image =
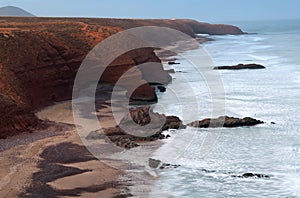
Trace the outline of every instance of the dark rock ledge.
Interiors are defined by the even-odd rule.
[[[202,120],[196,121],[193,122],[188,124],[188,126],[200,128],[208,128],[227,127],[235,127],[252,126],[265,123],[263,121],[248,117],[242,118],[243,119],[233,117],[225,116],[220,116],[219,118],[213,119],[207,118]]]
[[[157,169],[161,169],[176,168],[180,167],[180,165],[176,164],[164,163],[160,160],[155,159],[151,158],[149,158],[148,163],[150,164],[148,164],[150,168]]]
[[[245,173],[241,175],[232,175],[232,177],[245,178],[270,178],[270,176],[268,175],[257,173]]]
[[[237,64],[239,65],[227,66],[217,66],[212,69],[216,70],[234,70],[249,69],[264,69],[267,67],[257,64]]]

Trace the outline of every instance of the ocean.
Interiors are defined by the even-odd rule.
[[[203,119],[212,115],[212,98],[211,90],[206,81],[186,57],[197,57],[203,49],[209,54],[213,64],[210,72],[218,72],[224,89],[225,105],[225,114],[229,116],[242,117],[248,116],[265,121],[265,124],[252,127],[211,129],[213,130],[190,128],[169,132],[172,137],[165,140],[163,145],[154,153],[153,157],[172,164],[180,164],[180,168],[157,170],[158,177],[151,188],[150,197],[253,197],[300,197],[300,65],[300,20],[286,20],[279,21],[230,22],[251,34],[238,35],[208,36],[213,40],[203,44],[203,48],[185,52],[178,57],[178,61],[182,64],[172,66],[177,72],[172,74],[173,82],[167,86],[167,91],[159,96],[159,101],[155,108],[158,112],[181,117],[185,124],[195,120]],[[255,63],[264,65],[266,70],[212,71],[213,66],[234,65],[240,63]],[[258,173],[270,176],[270,178],[245,178],[235,177],[244,173]],[[213,137],[214,141],[204,142],[208,136]],[[208,148],[204,154],[203,144]]]

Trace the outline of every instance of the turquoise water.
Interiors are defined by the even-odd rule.
[[[267,69],[261,70],[219,71],[224,86],[226,102],[226,115],[241,117],[249,116],[259,119],[264,120],[266,124],[249,128],[217,129],[211,131],[190,128],[173,132],[171,138],[166,140],[164,145],[153,156],[164,161],[183,165],[179,168],[159,171],[159,178],[155,182],[151,197],[300,197],[300,59],[300,21],[235,22],[234,25],[241,27],[244,31],[257,34],[239,35],[211,36],[215,41],[206,43],[203,47],[210,55],[215,65],[232,65],[240,63],[257,63],[265,65]],[[182,57],[179,57],[180,65],[174,65],[175,70],[183,72],[173,74],[173,83],[169,85],[166,93],[159,95],[159,103],[155,110],[168,114],[181,116],[186,123],[196,119],[202,119],[211,115],[211,99],[209,91],[204,80],[190,63]],[[202,155],[201,144],[208,133],[216,133],[216,141],[209,145],[209,153]],[[270,175],[270,179],[244,178],[231,177],[233,175],[239,175],[248,172]],[[196,56],[200,53],[198,49],[184,53],[183,56]],[[275,126],[269,123],[276,122]]]

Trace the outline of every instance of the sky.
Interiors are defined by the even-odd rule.
[[[188,18],[211,22],[257,20],[295,19],[300,19],[300,0],[179,0],[103,0],[19,0],[0,0],[0,7],[6,6],[10,5],[20,7],[33,14],[39,16],[63,16],[70,17],[74,16],[79,17],[95,17],[126,18]]]

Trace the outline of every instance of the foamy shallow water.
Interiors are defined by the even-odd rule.
[[[264,70],[219,71],[224,85],[226,104],[226,114],[230,116],[244,117],[249,116],[263,120],[268,123],[258,126],[249,128],[217,129],[211,131],[189,128],[185,130],[175,132],[170,139],[166,140],[164,145],[154,153],[155,157],[165,161],[183,165],[176,169],[161,170],[159,177],[155,182],[150,197],[300,197],[300,116],[299,112],[300,102],[300,84],[299,80],[300,60],[296,55],[300,50],[300,36],[287,30],[281,31],[275,31],[251,35],[231,36],[214,36],[215,41],[207,43],[204,47],[211,55],[215,65],[231,65],[241,63],[257,63],[265,65],[268,69]],[[177,73],[173,75],[174,81],[169,85],[166,93],[159,95],[159,103],[156,110],[167,114],[181,116],[186,123],[196,119],[202,119],[211,115],[211,99],[209,91],[203,79],[193,70],[193,66],[180,57],[181,65],[174,65],[176,71],[183,71],[187,73]],[[268,179],[242,178],[232,177],[232,175],[240,175],[247,172],[267,174],[272,177]],[[209,152],[204,155],[201,146],[205,138],[215,132],[215,139],[209,147]],[[183,55],[197,55],[197,49]],[[275,126],[269,123],[276,122]]]

